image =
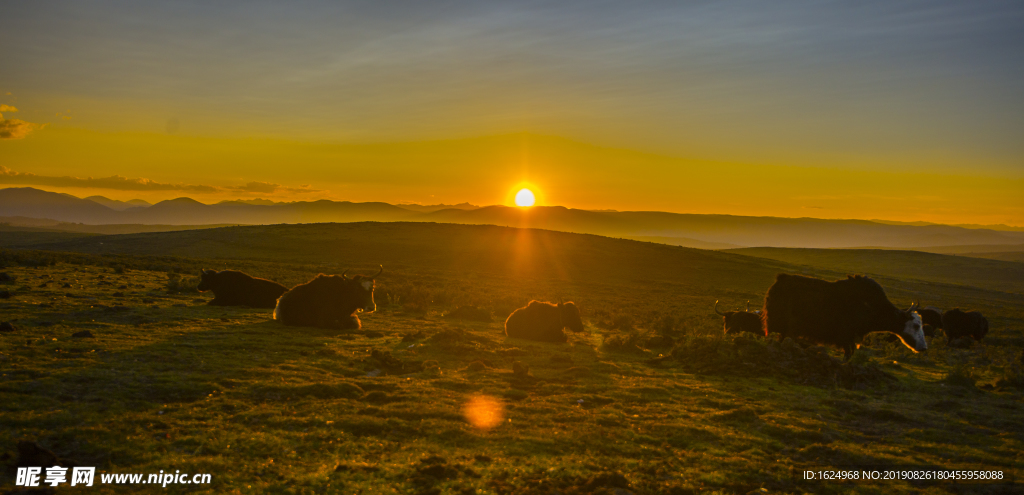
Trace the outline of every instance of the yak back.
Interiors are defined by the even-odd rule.
[[[921,318],[922,322],[922,327],[924,334],[928,337],[935,337],[935,330],[942,328],[942,312],[936,308],[928,307],[917,311]]]
[[[507,319],[505,323],[505,334],[510,337],[549,342],[567,342],[567,337],[562,329],[567,327],[574,331],[584,331],[578,308],[571,302],[556,304],[533,300],[525,307],[515,310]]]
[[[349,280],[343,276],[318,274],[313,280],[296,286],[280,297],[273,317],[286,325],[301,326],[312,326],[326,328],[335,328],[347,326],[349,321],[356,321],[350,317],[359,309],[373,311],[372,289],[368,292],[363,288],[363,283],[372,279],[358,275]]]
[[[274,308],[277,300],[288,289],[282,285],[267,279],[257,278],[236,270],[227,270],[217,271],[204,269],[201,273],[201,280],[196,289],[202,292],[212,291],[216,297],[207,304],[226,306],[245,306],[261,308]]]
[[[868,332],[885,330],[891,327],[902,326],[906,319],[901,311],[888,300],[881,286],[872,279],[857,275],[833,282],[799,275],[779,274],[766,295],[764,317],[767,332],[780,334],[782,338],[788,337],[803,338],[819,343],[847,347],[859,343]]]
[[[768,335],[763,324],[761,316],[757,313],[744,311],[735,311],[733,312],[727,312],[723,317],[725,333],[734,332],[745,332],[763,336]]]
[[[929,307],[917,311],[922,320],[922,324],[931,325],[935,329],[939,329],[943,328],[942,321],[942,312],[935,308]]]
[[[987,320],[979,311],[964,311],[958,308],[954,308],[943,313],[942,318],[942,327],[950,341],[959,338],[969,336],[979,341],[987,334],[989,325]]]

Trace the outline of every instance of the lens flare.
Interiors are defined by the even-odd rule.
[[[477,428],[486,430],[491,428],[502,422],[504,416],[503,405],[496,399],[486,396],[476,396],[471,398],[464,408],[463,413],[469,422]]]
[[[524,207],[529,207],[535,205],[535,197],[532,191],[524,188],[517,193],[515,197],[515,202],[517,206]]]

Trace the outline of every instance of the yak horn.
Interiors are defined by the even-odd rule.
[[[346,275],[349,270],[350,269],[346,269],[341,275],[344,279],[347,279]]]
[[[378,265],[380,266],[380,271],[379,269],[378,273],[371,277],[369,278],[374,279],[378,276],[383,272],[383,267],[382,265]]]
[[[717,306],[719,302],[720,301],[716,300],[714,308],[715,313],[721,316],[726,316],[726,314],[722,313],[721,313],[717,310]]]

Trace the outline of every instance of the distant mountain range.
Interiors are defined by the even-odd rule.
[[[140,199],[135,199],[127,201],[122,201],[110,199],[100,195],[83,198],[98,203],[114,210],[121,211],[131,208],[142,207],[148,207],[152,204]]]
[[[409,221],[510,226],[602,235],[707,249],[719,249],[750,246],[832,248],[851,247],[916,248],[974,245],[1001,245],[1012,246],[1024,244],[1024,232],[940,225],[914,225],[862,220],[837,220],[648,212],[592,211],[553,206],[520,208],[502,206],[446,205],[393,205],[381,202],[352,203],[327,200],[283,203],[260,199],[225,201],[215,204],[205,204],[189,198],[179,198],[150,205],[140,200],[122,202],[98,196],[82,198],[30,188],[0,188],[0,222],[18,225],[17,217],[94,225],[127,225],[193,226],[215,224],[267,224],[377,221]],[[61,229],[60,225],[45,225],[52,229]]]

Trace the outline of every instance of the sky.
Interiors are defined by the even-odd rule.
[[[979,1],[580,2],[556,2],[6,2],[0,10],[0,186],[27,185],[79,195],[157,201],[186,195],[202,201],[260,197],[283,201],[326,199],[387,202],[509,204],[520,186],[535,188],[540,203],[580,208],[1024,225],[1024,3]]]

